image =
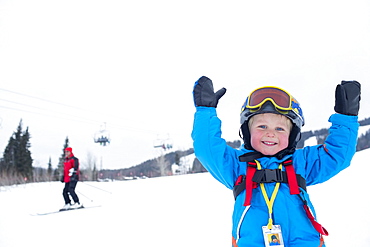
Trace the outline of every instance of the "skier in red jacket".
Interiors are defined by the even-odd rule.
[[[79,162],[78,158],[76,158],[72,152],[72,148],[68,146],[65,150],[64,172],[62,182],[64,182],[65,186],[63,190],[63,195],[65,203],[65,204],[61,210],[67,210],[73,208],[78,208],[83,206],[80,203],[79,199],[75,191],[76,186],[79,179],[80,170],[79,169]],[[70,194],[75,204],[71,204],[71,200],[69,196]]]

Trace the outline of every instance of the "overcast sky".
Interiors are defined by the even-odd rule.
[[[84,163],[89,155],[95,157],[99,168],[119,168],[129,167],[160,155],[160,149],[153,147],[158,139],[168,139],[173,142],[175,149],[186,149],[192,147],[191,134],[194,110],[192,91],[194,83],[200,76],[205,75],[212,79],[216,90],[222,87],[227,88],[227,93],[219,102],[218,113],[223,122],[223,137],[229,141],[238,140],[239,116],[241,106],[250,91],[260,86],[273,85],[287,89],[301,104],[306,120],[305,131],[328,127],[327,119],[333,112],[335,86],[342,80],[358,80],[362,85],[362,96],[360,118],[370,117],[370,85],[370,2],[366,0],[342,1],[284,1],[204,1],[200,0],[180,1],[153,1],[75,0],[71,1],[37,0],[0,0],[0,153],[4,151],[10,137],[22,118],[24,130],[28,126],[31,134],[31,151],[35,166],[46,167],[50,156],[55,168],[67,135],[75,154]],[[105,124],[110,133],[111,144],[102,148],[93,141],[94,134]]]

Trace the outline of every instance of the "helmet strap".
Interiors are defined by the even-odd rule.
[[[248,121],[245,121],[241,126],[239,132],[239,136],[243,139],[244,143],[244,147],[249,150],[254,150],[252,146],[251,145],[250,138],[251,140],[250,132],[248,124]]]
[[[293,130],[291,130],[289,138],[289,143],[288,148],[293,148],[295,149],[298,142],[301,138],[301,133],[300,128],[298,128],[294,123],[292,129]]]

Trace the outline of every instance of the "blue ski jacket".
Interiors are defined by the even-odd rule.
[[[329,130],[329,134],[324,144],[297,149],[292,155],[288,155],[280,160],[275,157],[263,157],[258,159],[263,169],[277,169],[280,163],[288,159],[292,159],[295,172],[305,178],[307,186],[318,184],[328,180],[350,165],[351,160],[356,150],[358,127],[358,117],[339,114],[332,114],[329,119],[332,125]],[[246,174],[247,166],[246,162],[240,162],[238,157],[253,150],[246,150],[243,145],[240,149],[235,149],[227,145],[225,140],[221,136],[221,120],[217,117],[216,108],[197,106],[195,115],[192,136],[195,154],[204,167],[211,173],[213,177],[232,190],[238,176]],[[284,244],[285,247],[315,247],[320,245],[320,234],[314,229],[303,208],[303,200],[297,195],[290,195],[289,184],[281,183],[273,208],[273,224],[281,226]],[[244,247],[260,247],[264,246],[262,227],[268,224],[268,209],[259,186],[253,190],[251,207],[244,207],[245,189],[236,199],[232,219],[232,228],[233,246]],[[301,195],[307,202],[316,219],[316,214],[306,190],[301,189]],[[270,199],[276,183],[265,183],[267,193]]]

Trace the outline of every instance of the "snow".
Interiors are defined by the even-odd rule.
[[[62,191],[64,185],[60,182],[38,183],[6,187],[0,187],[0,246],[15,247],[27,246],[31,243],[37,247],[62,246],[151,246],[171,247],[194,246],[209,246],[218,247],[231,246],[231,217],[234,199],[231,191],[211,177],[210,173],[204,173],[156,178],[109,182],[80,182],[77,186],[77,192],[85,206],[100,206],[84,209],[34,217],[34,213],[42,213],[57,210],[63,206]],[[368,191],[368,176],[370,169],[368,162],[370,149],[356,153],[351,166],[330,180],[322,184],[309,187],[308,190],[318,215],[318,220],[331,234],[325,238],[327,246],[343,246],[368,247],[370,242],[370,216],[367,203]]]
[[[180,158],[180,165],[174,164],[172,166],[172,173],[178,175],[186,174],[191,171],[195,157],[195,154],[193,153],[191,154]]]
[[[358,136],[360,137],[361,135],[365,135],[366,133],[366,132],[370,130],[370,125],[366,125],[364,126],[360,126],[359,129]]]
[[[314,137],[311,137],[306,140],[305,139],[304,146],[312,146],[317,145],[317,140],[316,136],[312,136]]]

